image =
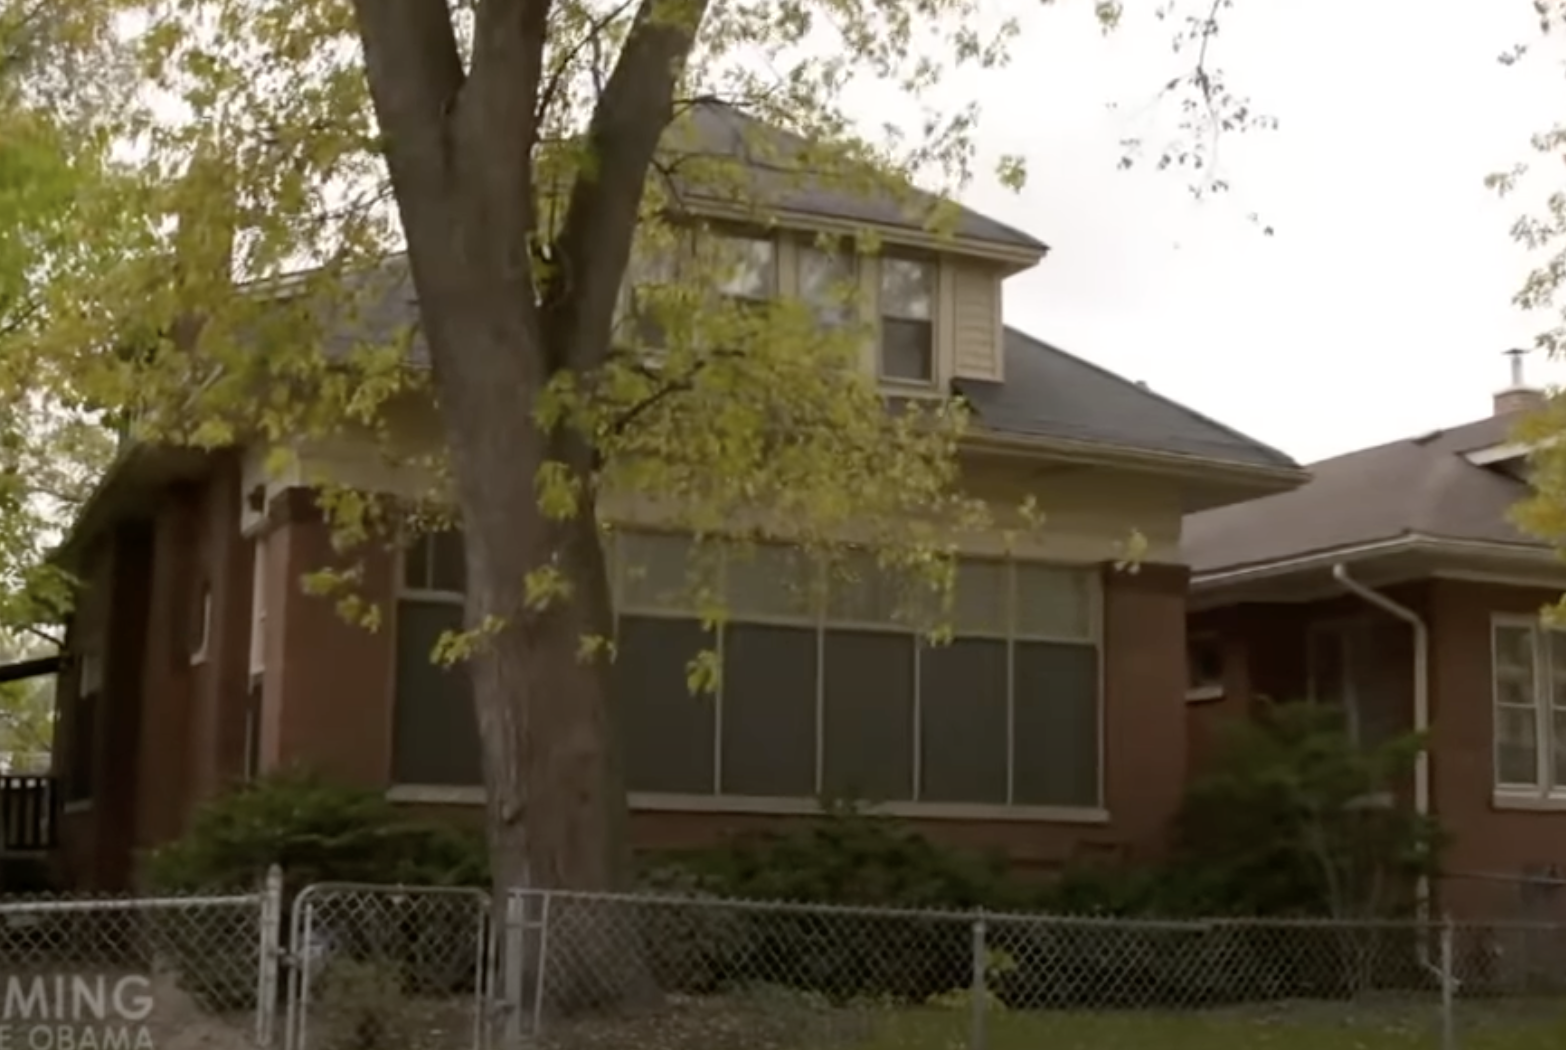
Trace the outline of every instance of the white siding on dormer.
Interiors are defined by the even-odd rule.
[[[950,300],[953,374],[961,378],[999,380],[1003,378],[1002,367],[1001,285],[998,270],[963,260],[947,258],[946,267],[953,271],[952,292]]]

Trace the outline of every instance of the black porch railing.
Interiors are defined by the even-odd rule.
[[[56,779],[48,775],[0,775],[0,853],[33,852],[51,850],[57,845],[59,794]]]

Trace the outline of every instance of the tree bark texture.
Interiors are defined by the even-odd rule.
[[[607,661],[579,659],[582,638],[611,634],[610,590],[592,507],[566,521],[550,520],[540,511],[534,481],[544,462],[563,462],[584,480],[593,470],[593,449],[575,432],[541,433],[532,406],[552,374],[563,368],[586,373],[605,359],[647,170],[672,113],[674,86],[705,10],[705,0],[690,0],[688,21],[651,16],[657,0],[644,0],[587,129],[596,175],[577,180],[553,246],[548,274],[535,272],[537,224],[532,165],[550,0],[483,0],[476,12],[473,56],[465,69],[445,0],[354,0],[369,82],[406,239],[454,474],[467,551],[469,628],[498,616],[505,625],[469,660],[487,793],[487,823],[496,888],[625,889],[629,874],[625,795],[610,705]],[[601,958],[580,961],[559,991],[567,1001],[623,999],[636,977]],[[573,596],[540,612],[524,608],[527,574],[553,564],[570,578]],[[602,929],[582,931],[616,953],[635,956],[636,933],[621,916],[602,915]]]

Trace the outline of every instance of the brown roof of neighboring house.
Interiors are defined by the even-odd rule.
[[[1515,413],[1365,449],[1307,465],[1312,480],[1296,490],[1190,515],[1184,525],[1183,554],[1197,575],[1253,567],[1299,557],[1413,536],[1437,539],[1544,547],[1509,523],[1508,511],[1526,494],[1526,486],[1509,473],[1471,463],[1464,454],[1506,443],[1519,419]]]

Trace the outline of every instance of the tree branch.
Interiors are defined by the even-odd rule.
[[[543,126],[549,109],[558,93],[565,78],[585,47],[596,44],[599,37],[611,22],[621,17],[635,0],[623,0],[599,18],[594,19],[581,39],[577,40],[561,57],[539,95],[535,111],[535,121],[538,126]]]
[[[27,625],[22,625],[21,629],[26,632],[50,644],[63,651],[65,647],[65,643],[63,638],[57,637],[42,629],[35,626]]]
[[[551,280],[544,302],[553,347],[567,356],[550,363],[555,367],[567,365],[585,371],[600,364],[608,352],[616,298],[629,257],[649,165],[673,113],[674,92],[710,0],[641,0],[623,48],[595,108],[586,136],[593,158],[593,171],[580,173],[574,181],[557,244],[562,280]]]
[[[465,80],[458,45],[446,0],[353,0],[371,93],[384,135],[388,135],[387,162],[400,205],[442,188],[427,185],[432,175],[428,161],[438,158],[449,163],[449,117]]]

